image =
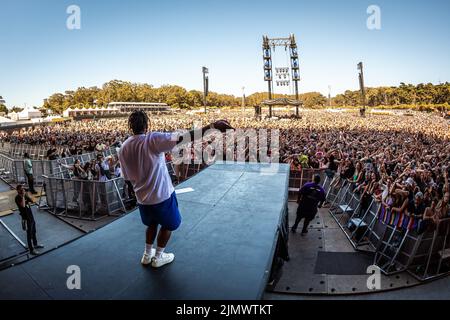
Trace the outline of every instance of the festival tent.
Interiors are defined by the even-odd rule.
[[[32,119],[41,118],[42,117],[42,113],[38,110],[31,107],[26,107],[24,110],[18,113],[18,120],[28,120]]]

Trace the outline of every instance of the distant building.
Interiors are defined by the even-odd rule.
[[[170,107],[164,103],[150,103],[128,102],[111,102],[105,107],[76,108],[69,108],[64,111],[63,114],[64,117],[70,117],[77,118],[75,117],[98,116],[107,116],[125,114],[129,113],[135,110],[143,110],[147,112],[160,112],[162,113],[170,111]]]
[[[100,116],[115,115],[120,113],[118,109],[113,107],[102,108],[98,107],[96,108],[69,108],[63,111],[63,116],[66,117],[74,117],[72,118],[87,116]]]
[[[120,112],[124,113],[128,113],[137,110],[141,110],[149,112],[169,112],[170,108],[167,104],[163,103],[157,103],[135,102],[112,102],[108,104],[108,106],[109,107],[117,108]]]
[[[0,105],[5,105],[6,103],[6,102],[2,96],[0,96]]]

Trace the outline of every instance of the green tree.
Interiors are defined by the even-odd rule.
[[[203,93],[199,91],[195,90],[192,90],[188,92],[187,97],[188,105],[191,107],[198,107],[202,105],[203,103]]]
[[[66,102],[71,100],[71,96],[70,94],[66,96],[66,95],[59,93],[57,93],[52,95],[47,99],[45,100],[44,104],[44,108],[49,109],[56,113],[61,114],[64,109],[65,111],[66,106],[70,103]]]
[[[147,102],[163,102],[175,107],[184,108],[203,106],[203,92],[196,90],[187,91],[184,87],[173,85],[164,85],[159,88],[155,88],[148,84],[141,84],[118,80],[113,80],[103,84],[102,88],[94,87],[87,88],[81,87],[73,91],[69,90],[63,93],[56,93],[47,98],[43,105],[44,109],[51,110],[55,113],[60,113],[67,108],[76,106],[89,108],[96,104],[100,106],[107,105],[110,101]],[[443,84],[435,85],[430,83],[415,85],[402,83],[397,87],[386,87],[366,88],[366,102],[368,106],[375,107],[394,106],[409,107],[422,106],[423,109],[441,109],[450,103],[450,83],[447,82]],[[229,106],[241,106],[241,97],[214,92],[210,92],[206,102],[210,106],[222,107]],[[353,91],[347,90],[343,94],[339,94],[331,100],[333,106],[361,106],[361,96],[358,90]],[[300,97],[306,107],[323,107],[327,105],[327,98],[317,92],[303,93]],[[246,106],[258,105],[269,97],[267,92],[257,92],[246,97]],[[273,99],[282,98],[292,98],[292,95],[273,94]]]
[[[22,108],[14,106],[11,110],[11,112],[15,112],[18,113],[23,111],[25,109],[23,108]]]
[[[8,109],[5,105],[1,104],[0,105],[0,112],[5,112],[3,113],[7,114],[9,110]]]
[[[320,107],[324,107],[326,104],[327,100],[325,96],[318,92],[311,92],[309,93],[305,93],[300,95],[300,100],[304,102],[304,107],[309,108]]]

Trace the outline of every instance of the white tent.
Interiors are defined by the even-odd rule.
[[[42,116],[41,112],[38,110],[31,107],[27,107],[22,111],[18,113],[18,120],[28,120],[32,119],[41,118]]]
[[[18,113],[16,112],[9,112],[8,115],[11,120],[15,121],[19,120]]]

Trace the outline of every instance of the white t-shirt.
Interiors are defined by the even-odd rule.
[[[122,174],[124,178],[132,183],[137,199],[138,203],[144,205],[151,205],[158,204],[170,198],[171,194],[175,191],[166,165],[165,156],[165,152],[169,152],[176,146],[178,138],[178,134],[168,133],[150,132],[152,133],[132,136],[126,140],[119,151],[118,155],[122,170]]]

